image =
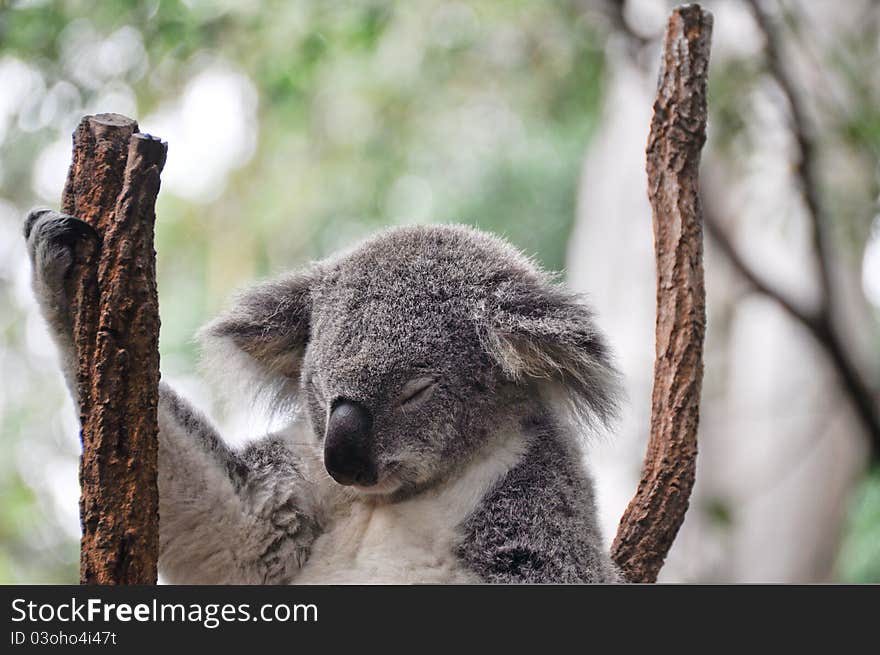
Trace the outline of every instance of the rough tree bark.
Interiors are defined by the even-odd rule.
[[[638,489],[622,517],[611,553],[629,581],[654,582],[683,520],[694,481],[697,449],[697,432],[703,368],[702,358],[705,327],[705,296],[702,254],[702,209],[700,203],[698,174],[701,150],[706,138],[707,104],[707,78],[712,27],[712,15],[693,4],[674,9],[668,24],[647,150],[648,195],[652,207],[657,273],[656,353],[649,443]]]
[[[73,157],[63,195],[62,210],[92,225],[101,239],[83,243],[74,278],[76,293],[73,302],[74,339],[79,363],[77,386],[82,444],[80,469],[82,538],[80,578],[83,584],[155,584],[157,577],[158,540],[157,421],[159,369],[158,339],[159,322],[153,241],[156,199],[167,147],[161,140],[138,132],[137,122],[117,114],[102,114],[84,117],[74,134]]]

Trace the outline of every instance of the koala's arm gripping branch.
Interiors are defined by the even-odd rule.
[[[72,303],[73,334],[78,365],[76,392],[80,413],[82,452],[80,469],[82,534],[80,582],[102,584],[155,584],[157,577],[157,559],[159,546],[157,468],[159,354],[158,349],[159,320],[153,243],[156,199],[167,147],[161,140],[138,132],[137,122],[112,113],[84,117],[74,133],[73,158],[63,195],[63,211],[88,223],[98,232],[99,241],[86,243],[73,272],[75,293]]]
[[[702,210],[700,202],[698,173],[701,150],[706,138],[707,106],[707,80],[713,16],[694,4],[676,8],[669,19],[647,150],[648,195],[652,207],[657,275],[656,351],[650,434],[646,457],[638,489],[621,520],[612,549],[612,556],[630,582],[654,582],[683,520],[694,481],[697,450],[697,432],[703,368],[703,347],[705,328],[705,296],[702,254]]]

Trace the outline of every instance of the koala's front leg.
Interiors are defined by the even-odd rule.
[[[303,564],[318,530],[317,509],[314,492],[304,473],[305,469],[281,437],[267,438],[240,453],[229,449],[209,423],[164,383],[160,386],[159,417],[160,573],[171,583],[288,583]],[[85,222],[55,211],[42,209],[29,212],[23,228],[32,267],[32,287],[60,353],[64,376],[76,403],[78,366],[70,301],[75,293],[73,272],[82,259],[87,240],[99,241],[99,234]]]
[[[70,302],[74,292],[72,272],[77,264],[81,263],[86,241],[99,242],[100,237],[90,225],[74,217],[47,209],[37,209],[29,213],[24,224],[24,234],[32,267],[32,286],[42,313],[49,326],[53,338],[58,347],[65,380],[76,403],[78,364],[74,342],[73,325]]]
[[[160,575],[169,582],[181,584],[266,584],[291,583],[308,557],[312,544],[320,529],[320,502],[309,472],[310,466],[299,445],[283,435],[270,435],[239,452],[230,449],[207,420],[166,385],[161,383],[159,409]]]

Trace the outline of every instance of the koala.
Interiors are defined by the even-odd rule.
[[[468,227],[448,225],[392,228],[345,252],[246,290],[229,309],[200,332],[210,367],[285,410],[289,425],[238,450],[228,446],[209,420],[163,382],[159,388],[160,575],[166,582],[191,584],[498,583],[608,583],[623,580],[602,544],[592,480],[583,461],[584,434],[615,416],[619,383],[606,342],[583,302],[504,240]],[[75,395],[75,373],[68,283],[82,241],[99,236],[77,218],[46,210],[30,212],[23,227],[33,268],[33,288],[59,347],[68,384]]]

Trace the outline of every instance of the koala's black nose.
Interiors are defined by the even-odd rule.
[[[356,402],[344,400],[334,403],[327,425],[324,448],[324,463],[329,474],[340,484],[349,485],[371,486],[376,484],[378,476],[377,469],[371,446],[372,416],[367,408]]]

